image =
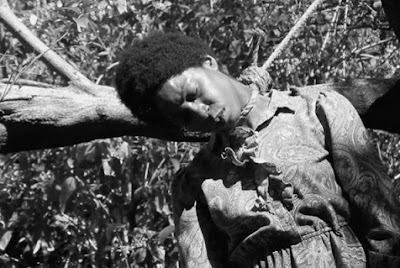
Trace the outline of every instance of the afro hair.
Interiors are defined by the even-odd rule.
[[[175,127],[174,122],[169,122],[163,115],[168,111],[158,111],[154,102],[154,97],[156,93],[169,78],[180,74],[187,69],[193,67],[201,66],[207,55],[215,56],[210,48],[201,39],[190,37],[178,32],[170,33],[156,32],[145,37],[141,40],[137,40],[133,42],[132,46],[123,53],[118,66],[116,74],[116,85],[117,91],[122,102],[140,119],[150,124],[168,127]]]

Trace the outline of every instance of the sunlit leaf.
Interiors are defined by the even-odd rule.
[[[35,14],[31,14],[29,18],[29,21],[32,26],[35,26],[37,22],[38,18]]]
[[[170,158],[171,163],[172,163],[174,173],[175,172],[177,172],[180,168],[180,161],[178,159],[174,158]]]
[[[120,146],[118,150],[118,157],[121,159],[126,159],[129,155],[129,145],[125,140]]]
[[[126,0],[117,0],[117,7],[119,14],[123,14],[123,13],[127,12],[127,4]]]
[[[89,23],[89,19],[86,14],[81,14],[78,18],[74,18],[72,19],[76,22],[78,31],[81,31],[83,27],[84,28],[87,28]]]
[[[40,250],[41,246],[41,239],[38,239],[36,242],[35,246],[34,246],[32,254],[33,253],[34,255]]]
[[[145,248],[140,248],[136,251],[135,256],[135,258],[136,262],[140,264],[141,263],[146,259],[147,253],[147,249]]]
[[[109,159],[102,159],[102,166],[104,175],[109,176],[113,176],[115,175],[115,171],[114,173],[113,169],[110,164],[111,160]]]
[[[60,205],[60,209],[62,213],[65,211],[65,207],[68,200],[75,191],[76,189],[76,180],[74,176],[69,176],[71,177],[67,177],[61,184],[60,195],[59,199]]]
[[[175,227],[174,225],[170,225],[166,227],[161,230],[158,236],[159,238],[159,242],[162,243],[164,242],[166,238],[168,238],[174,231]]]
[[[9,243],[12,237],[12,233],[14,233],[10,230],[9,230],[4,233],[3,234],[0,240],[0,250],[3,251],[5,250]]]
[[[68,167],[73,168],[74,166],[74,160],[72,158],[68,158],[67,161],[67,163]]]

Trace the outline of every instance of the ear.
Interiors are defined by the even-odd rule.
[[[204,68],[207,68],[212,70],[216,70],[215,71],[219,69],[218,63],[215,58],[209,55],[208,54],[205,58],[205,59],[202,64],[203,69]]]

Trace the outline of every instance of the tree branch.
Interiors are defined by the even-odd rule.
[[[182,133],[150,126],[143,123],[136,119],[125,106],[121,104],[114,89],[110,87],[98,86],[92,86],[91,90],[98,93],[94,95],[88,94],[73,86],[62,88],[34,87],[30,86],[13,86],[5,98],[0,104],[0,153],[65,146],[100,138],[104,138],[128,135],[153,137],[162,139],[180,141],[206,141],[208,137],[197,133]],[[358,79],[339,84],[330,84],[309,86],[305,89],[319,88],[335,90],[347,97],[363,117],[369,128],[376,128],[378,124],[372,120],[366,120],[373,117],[374,113],[367,115],[370,107],[378,99],[394,87],[395,81],[391,80],[373,80]],[[6,84],[0,84],[0,90],[4,89]],[[399,123],[395,132],[400,133]],[[385,126],[378,127],[386,131]]]
[[[0,104],[0,153],[65,146],[100,138],[104,138],[127,135],[155,137],[169,140],[204,141],[207,137],[194,133],[184,133],[149,126],[136,119],[125,106],[121,104],[114,89],[110,87],[98,86],[91,87],[98,93],[94,95],[88,94],[73,86],[61,88],[49,88],[25,86],[13,86],[4,100]],[[0,84],[0,90],[6,86]]]
[[[6,0],[0,0],[0,21],[2,21],[8,29],[18,36],[19,39],[23,41],[30,46],[38,54],[42,56],[46,63],[51,65],[54,68],[61,74],[71,80],[77,86],[90,92],[91,87],[92,89],[93,82],[92,82],[71,65],[67,63],[64,59],[52,50],[32,33],[15,15],[10,8]]]

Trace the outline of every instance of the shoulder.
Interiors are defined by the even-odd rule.
[[[336,91],[331,89],[327,89],[326,86],[322,85],[316,85],[311,87],[303,88],[298,88],[292,89],[298,92],[298,94],[305,98],[314,100],[319,104],[323,104],[326,102],[331,102],[332,104],[343,105],[351,105],[350,101],[344,96]]]
[[[191,162],[187,166],[180,168],[174,176],[171,186],[171,191],[173,199],[182,203],[186,207],[191,207],[196,199],[198,195],[201,190],[201,182],[205,175],[204,174],[207,170],[207,164],[210,160],[210,151],[209,146],[205,146],[199,151]]]
[[[352,114],[357,113],[354,107],[350,101],[344,96],[336,91],[331,89],[327,89],[325,85],[316,85],[311,87],[303,88],[295,88],[291,90],[294,91],[293,95],[297,95],[301,97],[308,105],[314,107],[317,111],[322,109],[325,113],[334,114],[341,114],[348,113]]]

